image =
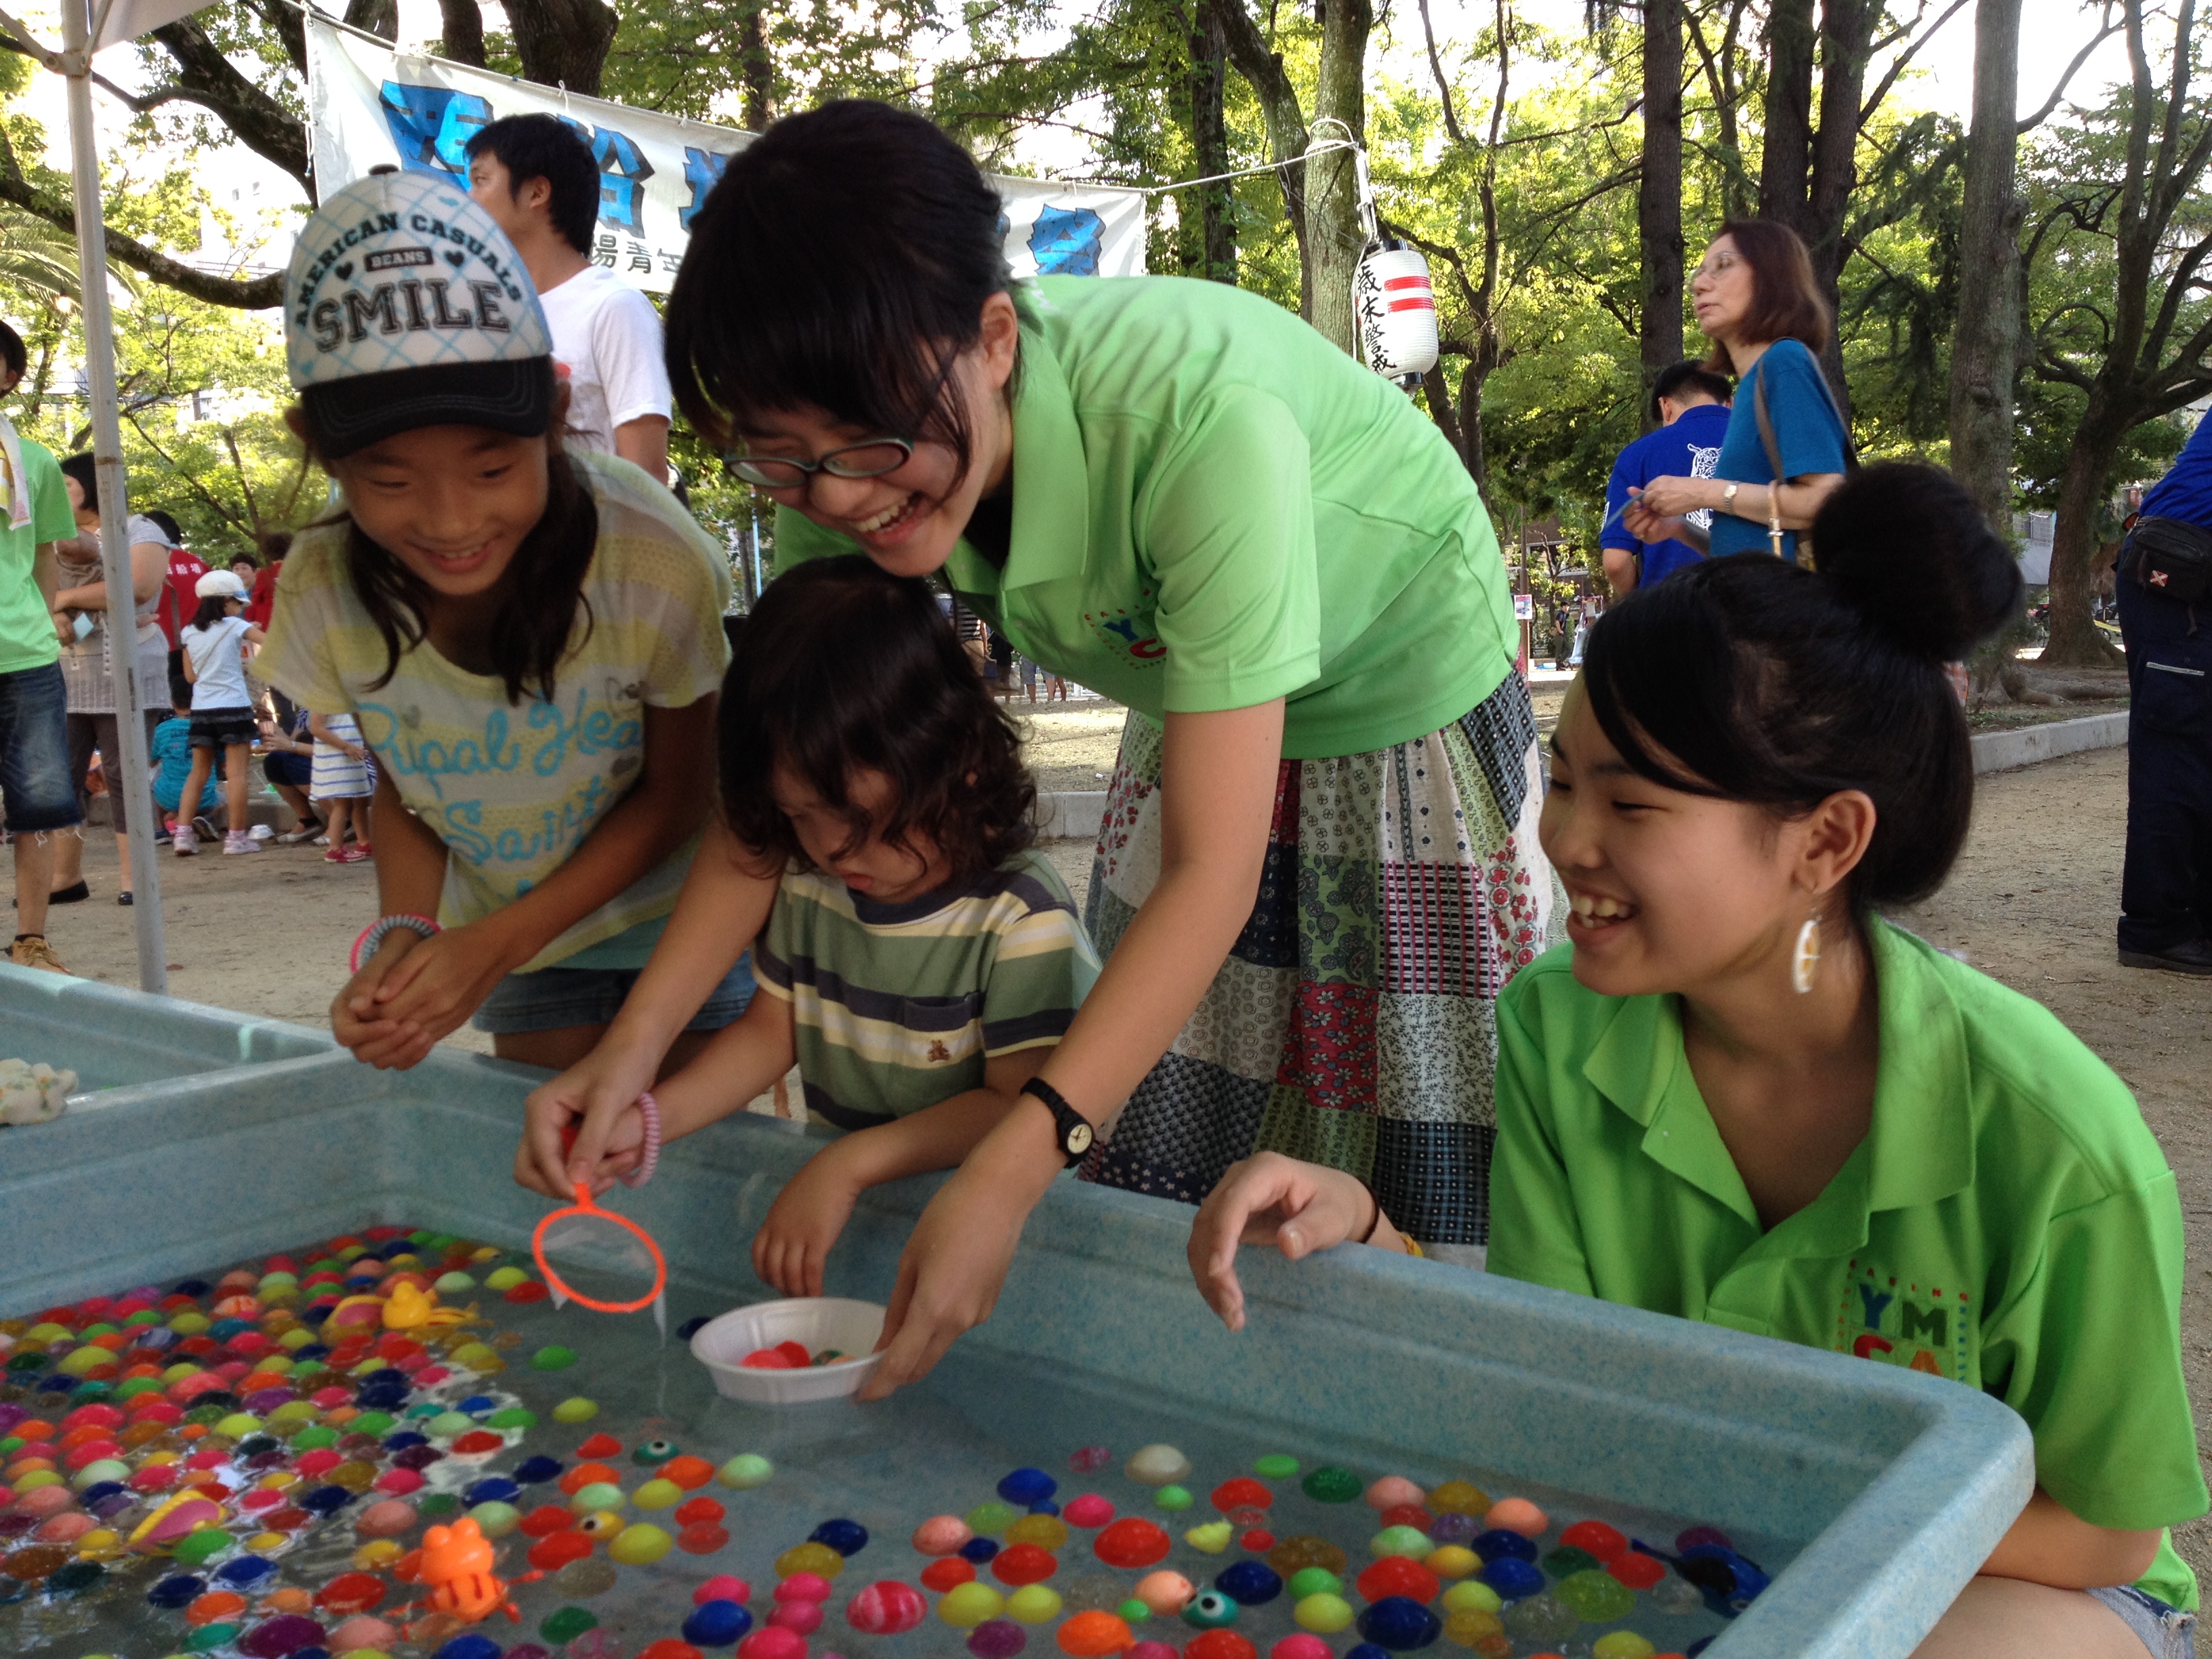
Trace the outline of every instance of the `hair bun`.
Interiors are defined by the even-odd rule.
[[[1867,627],[1911,656],[1940,664],[1960,660],[2013,617],[2021,601],[2023,582],[2013,551],[1990,527],[1973,500],[1949,473],[1924,465],[1892,462],[1869,465],[1846,478],[1820,510],[1812,530],[1819,574],[1838,599],[1858,614]]]

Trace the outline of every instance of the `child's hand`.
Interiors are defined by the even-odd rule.
[[[851,1145],[851,1138],[831,1145],[810,1160],[781,1190],[752,1243],[753,1270],[762,1280],[788,1297],[819,1297],[823,1292],[823,1271],[829,1253],[848,1219],[864,1185],[849,1172],[850,1159],[840,1152]]]
[[[517,1183],[565,1203],[574,1200],[579,1162],[574,1154],[586,1116],[580,1103],[548,1085],[532,1092],[526,1105],[526,1133],[517,1149],[514,1175]],[[641,1161],[645,1133],[644,1116],[633,1103],[619,1109],[606,1135],[602,1154],[584,1177],[593,1197],[602,1195],[617,1179],[634,1171]],[[549,1140],[560,1149],[561,1158],[550,1171],[541,1166],[532,1153],[540,1142]]]
[[[331,1018],[334,1036],[361,1060],[383,1069],[408,1069],[426,1057],[434,1040],[415,1024],[393,1018],[379,1010],[375,995],[387,975],[410,954],[426,942],[412,930],[401,928],[390,933],[367,963],[349,979],[331,1006]]]
[[[614,1144],[614,1131],[628,1121],[642,1138],[642,1118],[634,1109],[638,1096],[653,1087],[659,1064],[658,1055],[631,1054],[605,1040],[586,1058],[531,1094],[526,1106],[526,1133],[517,1150],[514,1175],[519,1185],[570,1202],[577,1180],[591,1180],[595,1195],[605,1188],[602,1176]],[[635,1157],[613,1173],[624,1173],[635,1165]],[[573,1145],[564,1140],[563,1130],[575,1129]]]
[[[353,1007],[357,1018],[381,1018],[418,1027],[432,1043],[459,1027],[483,1002],[511,967],[504,937],[489,924],[498,919],[495,916],[449,930],[417,945],[370,994],[356,998]]]

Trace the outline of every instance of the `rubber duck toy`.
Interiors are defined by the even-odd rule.
[[[509,1598],[509,1585],[494,1574],[495,1551],[474,1519],[464,1516],[448,1526],[433,1526],[425,1534],[413,1575],[429,1589],[421,1606],[472,1624],[503,1611],[512,1622],[520,1622],[520,1614]],[[527,1583],[540,1576],[533,1572],[517,1583]]]
[[[381,1322],[386,1329],[395,1331],[457,1326],[466,1322],[471,1316],[462,1310],[439,1306],[436,1291],[404,1281],[394,1284],[388,1297],[382,1301]]]

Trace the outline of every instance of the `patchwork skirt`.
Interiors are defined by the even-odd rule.
[[[1510,977],[1552,944],[1565,904],[1536,838],[1543,784],[1534,715],[1524,682],[1513,674],[1483,702],[1443,729],[1381,751],[1282,763],[1257,902],[1237,941],[1189,1023],[1103,1133],[1082,1169],[1085,1180],[1197,1204],[1233,1163],[1263,1149],[1346,1170],[1366,1182],[1397,1227],[1446,1257],[1488,1242],[1488,1179],[1494,1139],[1495,999]],[[1085,915],[1102,957],[1110,952],[1158,878],[1162,727],[1132,713],[1110,782]]]

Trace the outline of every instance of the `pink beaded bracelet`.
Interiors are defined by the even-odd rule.
[[[623,1183],[633,1189],[642,1187],[651,1179],[656,1169],[661,1148],[661,1123],[657,1103],[651,1092],[644,1092],[638,1097],[635,1103],[645,1125],[645,1137],[641,1161],[636,1170],[620,1177]]]
[[[349,972],[358,973],[365,957],[373,954],[389,933],[396,929],[405,929],[416,932],[426,939],[434,937],[441,931],[438,922],[432,917],[409,913],[400,913],[384,916],[363,929],[354,943],[349,959]]]

